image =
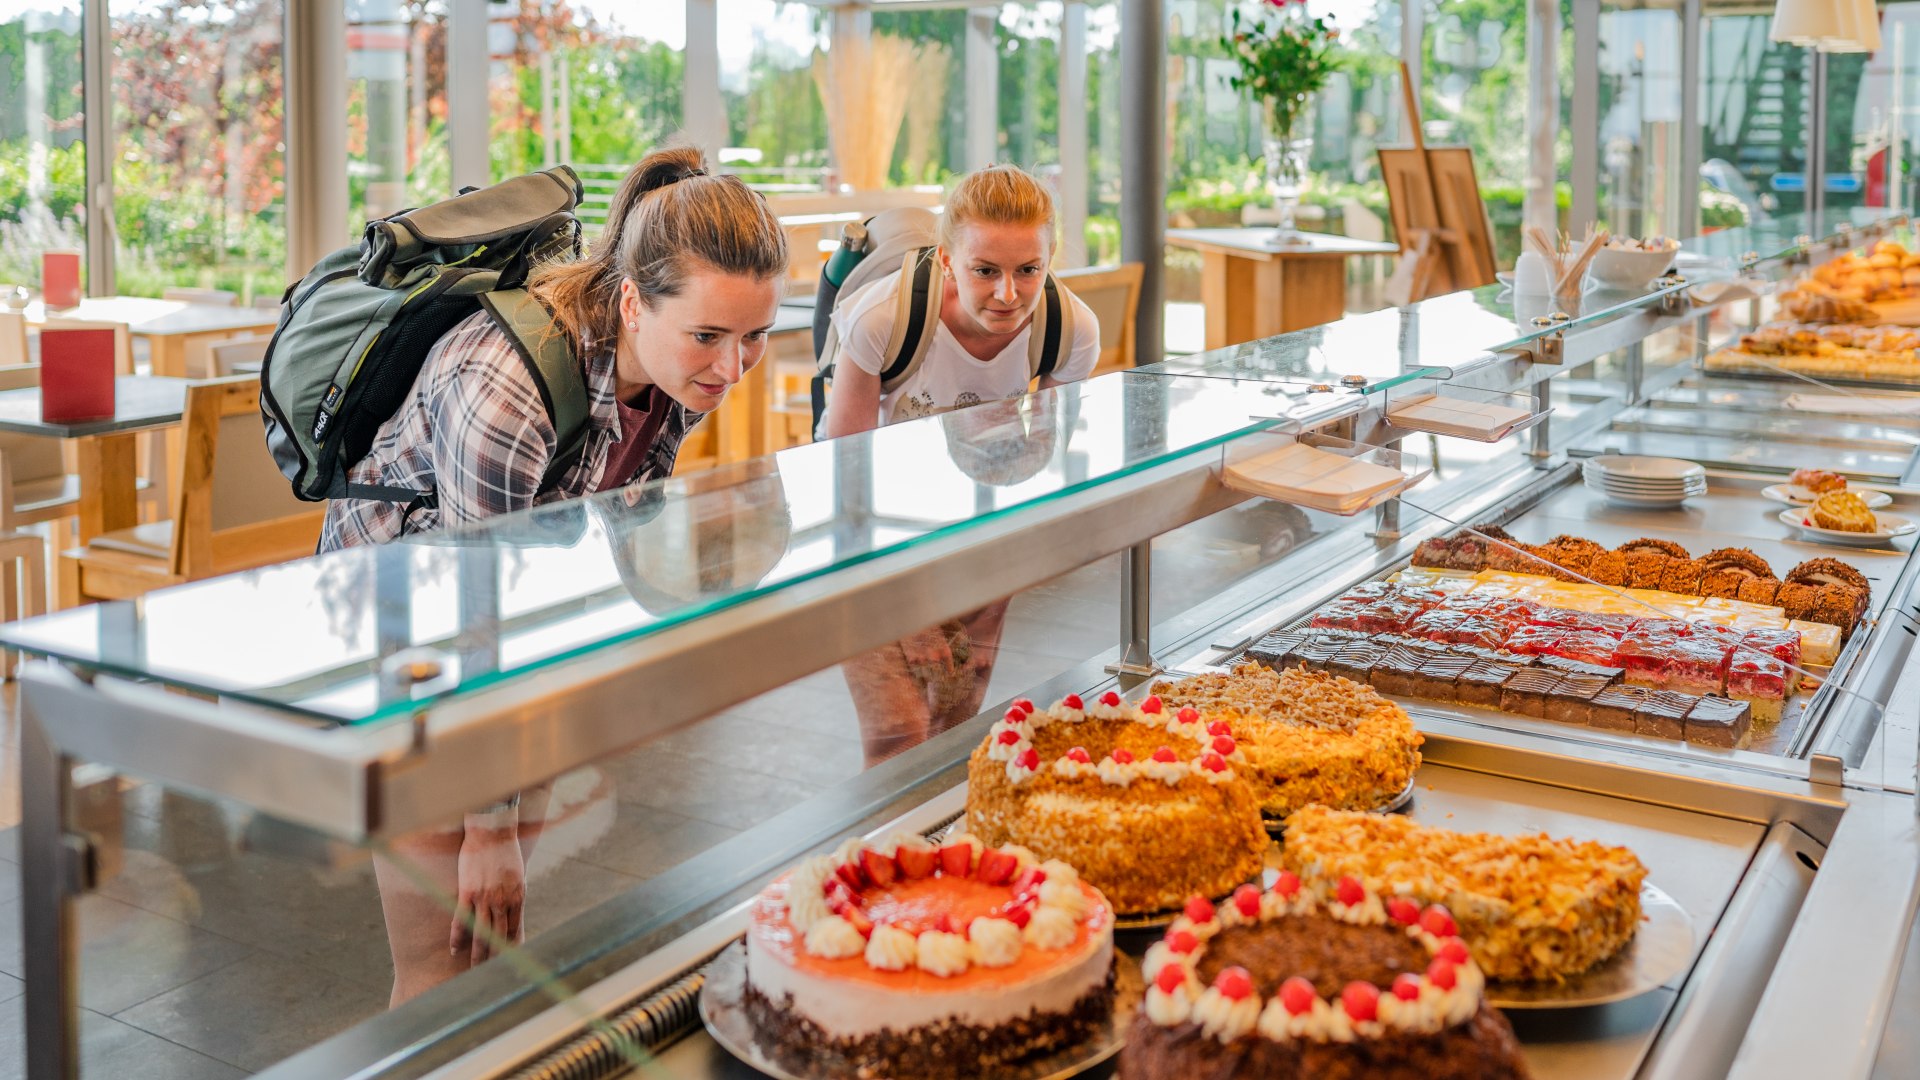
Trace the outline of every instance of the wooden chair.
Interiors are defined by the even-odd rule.
[[[120,375],[130,375],[134,373],[134,354],[129,326],[125,323],[59,318],[48,318],[41,325],[41,329],[112,329],[115,333],[115,374]]]
[[[258,374],[271,338],[263,337],[242,337],[207,345],[205,372],[194,377],[221,378],[239,374]]]
[[[24,315],[14,312],[0,313],[0,367],[25,365],[32,361],[29,351],[26,320]]]
[[[168,287],[163,289],[162,300],[215,306],[236,306],[239,296],[234,292],[216,289],[184,287]]]
[[[0,432],[0,534],[11,535],[25,526],[75,517],[79,509],[80,478],[67,465],[61,439]],[[41,368],[36,364],[0,367],[0,391],[35,387],[40,384]]]
[[[296,500],[267,449],[258,421],[259,378],[239,376],[196,383],[187,388],[182,434],[184,450],[176,477],[172,519],[104,534],[86,546],[64,553],[59,560],[59,600],[62,607],[93,600],[132,598],[161,587],[285,561],[313,552],[324,513],[323,505]]]
[[[1137,262],[1115,266],[1092,267],[1058,272],[1055,276],[1091,309],[1099,321],[1101,352],[1093,374],[1097,375],[1133,367],[1136,361],[1135,325],[1145,267]]]

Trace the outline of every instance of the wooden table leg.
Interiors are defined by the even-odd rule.
[[[89,436],[75,441],[81,486],[78,515],[79,539],[82,544],[101,534],[132,527],[138,523],[136,437],[133,433]]]
[[[153,376],[186,377],[186,342],[181,336],[153,334],[146,335],[150,350],[150,371]]]
[[[1280,280],[1277,308],[1280,333],[1332,322],[1344,317],[1345,293],[1345,258],[1307,257],[1281,259],[1276,266]]]
[[[1226,253],[1208,250],[1202,253],[1202,298],[1205,322],[1204,346],[1208,350],[1220,349],[1235,343],[1231,336],[1230,307],[1234,302],[1229,285],[1229,263],[1233,261]]]

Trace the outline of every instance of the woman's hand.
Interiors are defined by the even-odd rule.
[[[489,958],[495,952],[495,944],[518,944],[524,940],[522,919],[526,892],[524,860],[515,828],[476,828],[469,822],[457,859],[457,903],[450,934],[450,951],[456,955],[467,950],[475,966]]]

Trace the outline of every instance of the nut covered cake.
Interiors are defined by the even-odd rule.
[[[761,1048],[790,1069],[857,1077],[953,1078],[985,1075],[1083,1042],[1109,1024],[1114,1001],[1112,913],[1104,898],[1063,862],[1038,862],[1022,848],[994,849],[963,833],[937,846],[918,836],[899,835],[880,845],[851,841],[835,855],[811,858],[770,884],[752,903],[747,941],[746,1007]]]
[[[1017,845],[1073,866],[1122,914],[1173,910],[1195,892],[1219,897],[1259,874],[1268,842],[1236,727],[1191,708],[1176,708],[1154,696],[1133,706],[1110,691],[1091,704],[1072,694],[1042,712],[1023,699],[1010,708],[968,760],[967,826],[989,845]]]
[[[1348,809],[1379,809],[1392,803],[1407,787],[1419,765],[1422,737],[1404,710],[1366,684],[1321,671],[1293,668],[1280,672],[1255,664],[1244,664],[1229,674],[1212,674],[1154,684],[1153,691],[1170,704],[1195,708],[1205,715],[1225,719],[1237,734],[1265,814],[1278,819],[1307,804]],[[1424,657],[1407,654],[1403,664],[1408,682],[1425,677]],[[1373,671],[1394,670],[1397,657],[1384,656]]]
[[[1485,1002],[1483,976],[1445,907],[1369,892],[1356,878],[1342,878],[1322,895],[1285,870],[1267,892],[1249,884],[1218,907],[1198,897],[1144,958],[1149,990],[1130,1027],[1118,1070],[1123,1080],[1265,1077],[1346,1080],[1514,1080],[1530,1075],[1507,1020]]]
[[[1617,953],[1632,937],[1641,918],[1640,889],[1648,871],[1631,850],[1587,841],[1460,832],[1416,824],[1405,817],[1306,808],[1289,817],[1282,840],[1281,863],[1299,875],[1314,879],[1351,875],[1367,887],[1446,906],[1455,916],[1478,964],[1491,979],[1551,983],[1585,971]]]

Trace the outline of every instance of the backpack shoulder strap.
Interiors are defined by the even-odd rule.
[[[580,454],[588,427],[589,399],[581,366],[564,331],[555,325],[549,311],[522,288],[485,293],[479,299],[497,325],[508,335],[528,369],[556,431],[556,450],[541,480],[541,490],[549,489]]]
[[[924,359],[933,338],[933,327],[939,316],[944,290],[938,274],[938,260],[934,257],[935,247],[913,249],[903,257],[899,290],[894,323],[885,355],[888,361],[881,374],[882,390],[891,390],[914,372]]]
[[[1029,369],[1032,378],[1045,378],[1057,369],[1062,349],[1071,349],[1073,338],[1073,307],[1070,299],[1050,272],[1045,279],[1042,299],[1036,310],[1029,340]]]

